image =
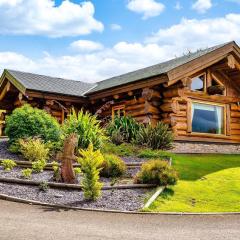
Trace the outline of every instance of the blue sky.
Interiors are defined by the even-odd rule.
[[[15,69],[93,82],[163,61],[180,55],[189,50],[194,51],[198,49],[207,47],[229,41],[234,40],[240,43],[240,0],[175,0],[95,0],[84,2],[80,0],[0,0],[0,70],[7,68]]]

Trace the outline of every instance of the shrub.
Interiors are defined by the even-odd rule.
[[[80,175],[81,171],[81,168],[77,167],[73,169],[75,170],[74,171],[75,175]]]
[[[32,162],[32,168],[34,172],[39,173],[43,171],[47,163],[45,162],[47,161],[41,160],[37,160],[39,161]]]
[[[27,179],[30,179],[32,175],[32,169],[28,168],[24,169],[21,171],[23,177]]]
[[[37,161],[47,161],[49,157],[49,150],[46,145],[41,139],[37,138],[30,138],[25,140],[21,139],[19,141],[20,147],[20,151],[24,157],[25,158],[30,161],[32,162]]]
[[[101,176],[108,177],[112,177],[114,178],[122,176],[125,172],[126,170],[126,165],[125,163],[122,159],[117,156],[113,154],[104,154],[104,160],[102,165]]]
[[[61,176],[60,167],[58,163],[59,162],[53,161],[52,164],[53,171],[54,175],[53,173],[53,179],[56,181],[60,181],[61,180]]]
[[[164,150],[172,148],[173,138],[173,134],[170,130],[167,124],[161,123],[163,122],[158,122],[155,128],[151,125],[146,126],[141,128],[136,136],[135,144],[141,145],[154,149],[159,149]]]
[[[156,184],[161,186],[172,185],[176,184],[176,183],[178,179],[177,173],[174,169],[169,166],[167,162],[159,160],[150,160],[142,165],[141,169],[137,174],[135,177],[135,182],[137,183],[150,184]]]
[[[105,142],[102,148],[101,147],[101,152],[104,153],[108,153],[117,155],[123,157],[132,156],[136,156],[139,150],[137,146],[128,143],[124,143],[120,145],[116,145],[110,142]]]
[[[169,158],[173,156],[175,154],[166,151],[158,150],[147,149],[143,149],[136,155],[140,158],[155,159],[160,159],[165,157]]]
[[[49,188],[48,182],[44,181],[40,183],[39,186],[39,190],[42,191],[47,192]]]
[[[124,143],[124,136],[122,135],[120,130],[119,129],[114,131],[113,131],[110,136],[110,139],[112,143],[116,145],[120,145],[120,144]]]
[[[15,161],[8,159],[4,160],[2,160],[1,164],[3,167],[5,171],[11,171],[17,164],[16,165]]]
[[[84,197],[89,200],[95,200],[101,195],[101,191],[100,191],[103,185],[103,184],[99,182],[99,180],[100,168],[104,160],[102,155],[99,150],[95,151],[94,152],[93,146],[94,145],[90,144],[87,150],[80,150],[79,152],[81,156],[78,160],[81,166],[81,169],[83,173],[83,177],[82,184],[84,193]]]
[[[23,139],[31,137],[39,137],[45,142],[51,141],[52,142],[58,142],[60,138],[60,126],[56,119],[46,112],[46,111],[31,107],[31,106],[27,104],[19,108],[16,108],[12,113],[12,114],[6,117],[6,127],[5,132],[9,139],[10,145],[18,142],[19,139]]]
[[[126,142],[130,143],[133,139],[134,141],[141,125],[140,125],[136,120],[129,116],[125,116],[123,117],[115,117],[113,121],[109,123],[109,124],[107,127],[107,131],[110,137],[114,136],[117,137],[114,135],[118,134],[118,139],[120,134],[121,135],[123,140]]]
[[[78,147],[82,149],[84,149],[88,148],[89,144],[92,143],[94,147],[94,149],[99,149],[102,145],[104,140],[106,140],[105,132],[103,128],[101,128],[100,123],[101,122],[96,119],[96,116],[94,116],[87,112],[85,113],[84,114],[83,110],[79,111],[78,114],[76,113],[74,109],[73,108],[72,112],[68,118],[65,122],[63,126],[63,130],[65,135],[68,135],[72,133],[77,133],[80,137],[78,141]]]

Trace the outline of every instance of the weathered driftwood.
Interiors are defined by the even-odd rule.
[[[61,177],[63,182],[66,183],[75,183],[76,181],[76,179],[73,167],[73,161],[76,161],[77,157],[74,155],[76,146],[77,146],[78,140],[78,136],[75,134],[70,134],[65,140],[64,145],[63,152],[58,154],[58,158],[61,162]]]

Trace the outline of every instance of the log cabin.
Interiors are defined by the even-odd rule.
[[[92,84],[81,82],[10,70],[4,70],[0,83],[0,99],[1,129],[4,129],[4,115],[10,113],[13,109],[26,103],[36,107],[44,109],[57,118],[62,123],[72,107],[76,109],[84,108],[97,115],[101,119],[107,119],[127,115],[134,117],[138,122],[155,124],[159,121],[162,121],[170,126],[175,136],[175,140],[185,141],[231,143],[240,143],[240,48],[234,41],[198,51],[172,60]]]

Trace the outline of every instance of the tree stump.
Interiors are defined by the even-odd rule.
[[[59,154],[58,153],[58,158],[61,162],[61,177],[63,182],[66,183],[74,183],[76,182],[76,178],[73,167],[73,161],[76,161],[77,157],[74,155],[76,146],[77,146],[78,140],[78,136],[75,134],[71,134],[65,139],[64,144],[63,152]]]

